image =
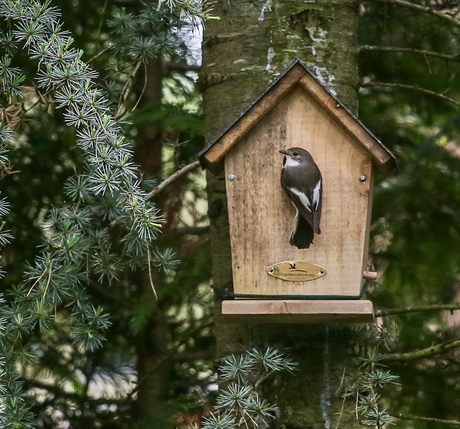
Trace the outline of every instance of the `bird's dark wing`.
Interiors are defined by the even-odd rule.
[[[282,186],[287,195],[300,213],[301,217],[307,221],[312,229],[314,225],[313,213],[311,209],[311,201],[306,194],[301,193],[300,191],[293,187],[285,186],[282,182]]]
[[[296,170],[283,168],[281,174],[282,178],[281,183],[282,187],[306,221],[310,224],[316,234],[320,234],[320,223],[322,204],[322,178],[321,173],[317,166],[313,163],[310,168],[306,168],[300,171]]]

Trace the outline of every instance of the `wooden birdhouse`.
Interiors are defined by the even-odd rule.
[[[373,274],[368,272],[368,243],[372,198],[373,167],[393,168],[395,161],[393,156],[306,68],[300,61],[295,61],[223,134],[209,144],[200,154],[202,165],[214,172],[225,171],[231,243],[234,299],[223,302],[222,312],[225,317],[241,320],[292,322],[345,321],[369,322],[373,320],[372,302],[361,299],[364,284]],[[307,248],[299,248],[289,242],[297,208],[281,186],[280,179],[284,155],[279,152],[290,148],[302,148],[310,153],[322,175],[321,222],[321,233],[314,233],[313,243]]]

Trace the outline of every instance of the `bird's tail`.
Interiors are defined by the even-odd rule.
[[[300,249],[308,249],[313,242],[314,234],[313,230],[309,223],[298,213],[296,217],[294,228],[291,234],[290,240],[290,244]]]
[[[321,211],[317,211],[313,212],[313,217],[314,233],[317,234],[321,234],[320,225]]]

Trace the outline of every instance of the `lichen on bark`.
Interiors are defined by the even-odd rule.
[[[266,2],[263,11],[250,5],[248,1],[233,1],[229,10],[217,9],[213,11],[221,16],[221,20],[211,21],[207,24],[205,35],[202,72],[200,78],[205,93],[204,102],[205,120],[209,139],[213,138],[236,118],[269,84],[293,59],[300,58],[313,71],[321,69],[323,74],[333,77],[334,87],[339,97],[352,111],[356,111],[357,66],[356,60],[357,50],[357,41],[356,37],[357,19],[356,3],[350,0],[338,1],[321,0],[314,2],[300,2],[295,0]],[[225,94],[225,104],[220,101]],[[209,116],[205,112],[214,112]]]

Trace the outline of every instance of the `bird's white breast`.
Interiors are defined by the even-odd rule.
[[[295,160],[289,156],[286,156],[286,161],[283,167],[294,167],[298,166],[300,162]]]

